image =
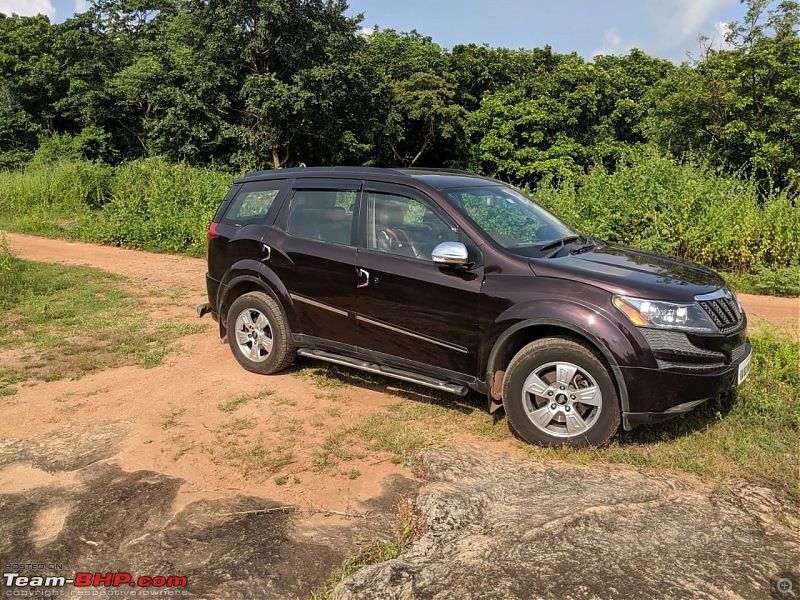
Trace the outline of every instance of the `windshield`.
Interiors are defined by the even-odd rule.
[[[537,257],[548,253],[562,241],[567,243],[579,240],[581,236],[543,208],[516,190],[502,185],[494,185],[471,188],[462,188],[446,190],[447,195],[461,209],[489,236],[506,249],[513,253],[529,257]]]

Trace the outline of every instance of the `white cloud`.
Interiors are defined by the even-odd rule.
[[[0,12],[7,15],[16,14],[23,16],[31,16],[39,14],[43,14],[49,17],[52,22],[56,16],[56,10],[51,0],[0,0]]]
[[[603,46],[593,51],[591,56],[606,55],[613,55],[626,54],[633,46],[629,44],[624,44],[621,36],[616,28],[605,29],[603,40]]]
[[[727,41],[728,36],[731,32],[731,28],[729,23],[723,22],[718,22],[715,27],[715,30],[711,42],[715,48],[723,49],[732,47]]]
[[[361,36],[365,38],[369,38],[371,36],[375,33],[375,29],[374,28],[366,27],[362,27],[359,32]]]
[[[74,0],[74,10],[76,14],[82,13],[87,11],[89,7],[89,3],[88,0]]]
[[[681,50],[699,48],[698,39],[702,36],[712,38],[715,46],[724,42],[723,24],[719,23],[719,16],[728,9],[738,4],[740,0],[647,0],[647,9],[654,46],[653,50],[659,55],[669,55]]]

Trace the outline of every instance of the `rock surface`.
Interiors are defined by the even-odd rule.
[[[121,422],[102,427],[70,426],[44,440],[0,439],[0,555],[4,565],[17,563],[49,565],[32,571],[17,567],[6,570],[28,576],[71,576],[78,572],[127,572],[139,576],[167,575],[188,577],[187,593],[192,599],[266,599],[306,598],[351,555],[358,551],[361,540],[372,540],[395,527],[398,498],[416,495],[418,483],[398,475],[385,478],[381,494],[362,504],[370,519],[355,519],[344,523],[339,519],[312,518],[267,498],[238,494],[225,498],[196,500],[175,513],[175,499],[184,481],[150,470],[127,472],[109,460],[126,434],[126,424]],[[162,590],[166,595],[180,596],[184,589]],[[104,594],[115,591],[99,587],[87,590]],[[10,595],[20,596],[20,589],[5,590]],[[39,591],[22,587],[21,592]],[[68,597],[75,589],[65,589]]]
[[[486,598],[501,599],[557,598],[636,598],[749,599],[774,597],[776,578],[786,574],[795,579],[800,561],[800,539],[796,528],[764,507],[737,496],[719,496],[689,480],[617,467],[550,466],[474,447],[428,451],[423,459],[430,472],[430,483],[420,491],[418,507],[427,520],[428,531],[399,558],[363,569],[335,588],[334,600]]]

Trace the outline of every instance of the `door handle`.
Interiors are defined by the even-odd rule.
[[[369,272],[364,269],[356,268],[357,278],[357,288],[363,288],[369,286],[369,276],[370,278]]]

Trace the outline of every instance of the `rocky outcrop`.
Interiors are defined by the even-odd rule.
[[[800,540],[796,529],[763,506],[735,496],[719,496],[691,479],[611,466],[547,465],[474,447],[460,447],[426,452],[423,459],[431,480],[421,491],[417,504],[427,521],[428,531],[399,558],[363,569],[336,587],[334,600],[487,598],[500,599],[559,598],[651,598],[734,599],[769,598],[778,576],[794,577],[795,590],[798,586],[796,573],[800,560]]]

